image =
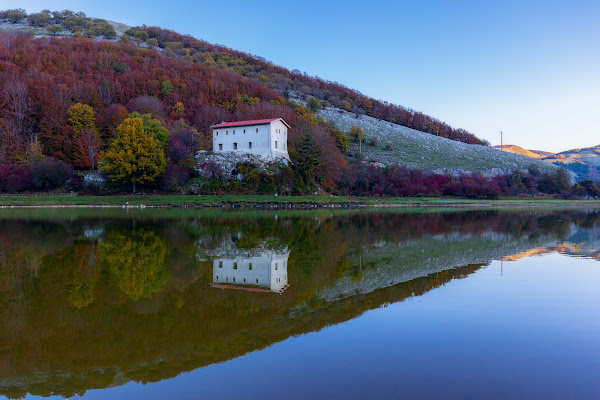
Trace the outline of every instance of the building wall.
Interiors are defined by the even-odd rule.
[[[288,134],[288,127],[281,121],[275,121],[270,124],[271,127],[270,132],[271,137],[270,140],[270,146],[273,158],[278,158],[282,157],[289,160],[289,156],[287,148],[288,144],[287,138]]]
[[[231,152],[255,154],[267,159],[283,157],[289,160],[289,156],[287,150],[287,126],[280,121],[276,121],[270,124],[246,126],[241,126],[233,128],[223,128],[213,129],[213,152]],[[277,149],[275,149],[275,141],[277,141]],[[252,143],[252,147],[250,149],[250,143]],[[237,149],[234,147],[237,143]]]
[[[276,292],[281,292],[288,286],[287,268],[287,264],[289,256],[289,252],[278,254],[271,251],[265,251],[258,255],[248,256],[241,256],[234,258],[219,258],[213,259],[213,283],[228,283],[240,286],[258,286]]]

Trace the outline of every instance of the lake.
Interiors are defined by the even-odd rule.
[[[17,398],[42,396],[145,399],[257,399],[271,396],[289,399],[441,398],[448,399],[600,399],[600,262],[600,210],[458,210],[238,211],[175,209],[1,209],[0,222],[0,397]]]

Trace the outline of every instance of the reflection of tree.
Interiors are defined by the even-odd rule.
[[[94,298],[94,287],[95,281],[93,282],[86,281],[79,272],[75,272],[72,286],[69,292],[68,300],[73,306],[79,309],[83,308],[87,306],[93,302]]]
[[[148,298],[162,287],[170,277],[165,260],[167,253],[167,248],[163,240],[157,236],[154,232],[142,229],[132,231],[111,233],[108,240],[100,244],[100,257],[106,264],[117,285],[126,295],[132,299]]]

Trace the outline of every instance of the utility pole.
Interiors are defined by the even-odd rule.
[[[500,132],[501,138],[501,151],[503,151],[503,133],[502,131]]]
[[[362,148],[361,143],[362,145],[362,139],[359,138],[359,155],[361,159],[362,157]]]

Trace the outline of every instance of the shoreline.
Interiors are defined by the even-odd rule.
[[[504,208],[512,207],[553,208],[600,208],[600,200],[525,199],[478,200],[447,198],[363,198],[328,196],[225,195],[199,196],[157,195],[107,196],[20,196],[0,195],[0,209],[15,208],[129,208],[188,208],[249,209],[303,209],[326,208],[348,209],[365,208]]]

